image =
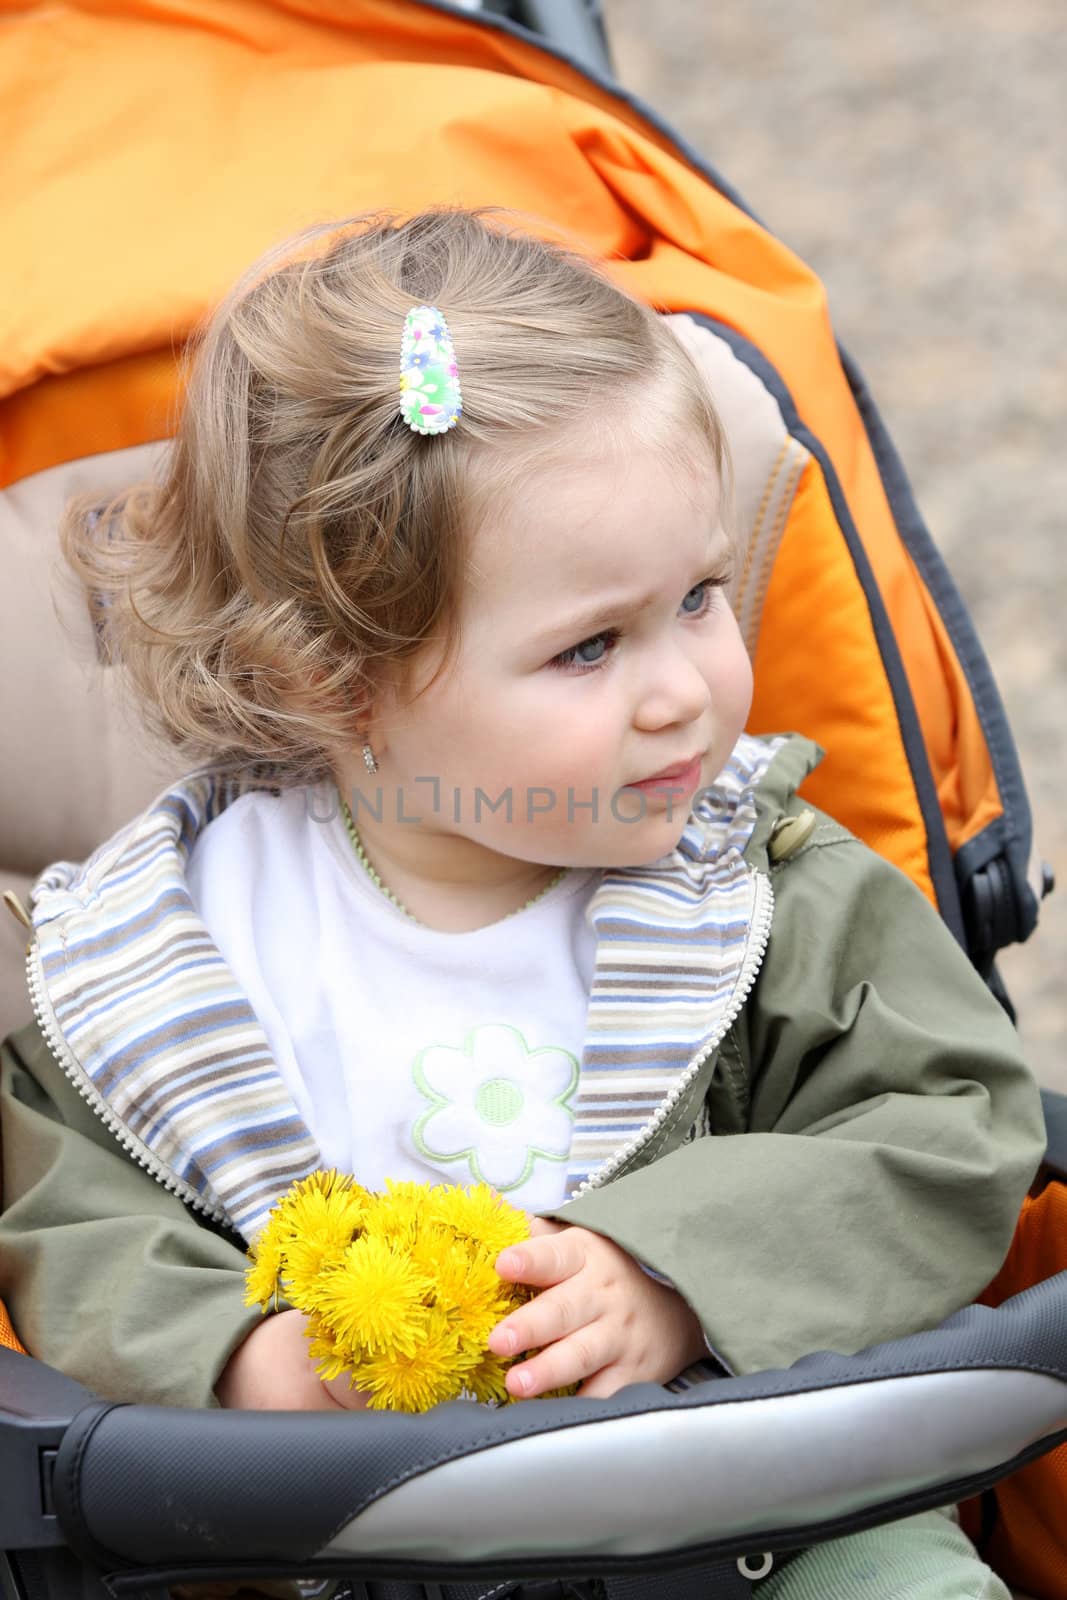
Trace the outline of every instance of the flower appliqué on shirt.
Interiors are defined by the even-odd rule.
[[[413,1130],[414,1145],[426,1159],[437,1162],[467,1161],[473,1180],[491,1184],[503,1193],[524,1184],[538,1159],[562,1163],[569,1155],[574,1114],[569,1104],[578,1082],[579,1064],[573,1053],[553,1046],[530,1049],[520,1031],[508,1025],[495,1023],[477,1026],[467,1034],[462,1047],[433,1044],[418,1053],[411,1069],[419,1092],[432,1103],[418,1119]]]

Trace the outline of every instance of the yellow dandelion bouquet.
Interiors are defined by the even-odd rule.
[[[347,1371],[372,1408],[417,1412],[465,1394],[483,1402],[510,1403],[504,1376],[517,1357],[499,1358],[486,1349],[492,1327],[536,1292],[501,1279],[493,1265],[500,1251],[529,1237],[528,1218],[484,1184],[469,1188],[388,1181],[385,1193],[373,1193],[337,1170],[318,1171],[295,1183],[276,1205],[250,1253],[245,1304],[278,1307],[279,1296],[308,1317],[309,1352],[320,1378],[330,1380]]]

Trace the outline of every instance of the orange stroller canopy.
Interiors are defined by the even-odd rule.
[[[384,207],[409,212],[437,203],[510,206],[582,241],[626,287],[660,309],[703,313],[773,373],[791,428],[809,443],[780,528],[755,651],[754,731],[795,727],[828,751],[806,792],[909,874],[963,937],[953,857],[969,846],[975,863],[1011,845],[1020,938],[1034,921],[1020,864],[1028,842],[1005,816],[1005,796],[967,672],[891,507],[884,473],[835,343],[821,282],[656,120],[620,92],[498,22],[407,0],[132,0],[36,5],[0,0],[6,23],[0,89],[9,116],[5,155],[5,293],[0,298],[0,485],[25,481],[88,457],[167,437],[178,405],[176,356],[188,335],[254,257],[304,225]]]

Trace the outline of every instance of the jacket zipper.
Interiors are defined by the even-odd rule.
[[[128,1129],[91,1082],[64,1038],[45,988],[38,940],[33,936],[27,946],[26,966],[29,991],[35,1019],[50,1051],[63,1073],[127,1154],[157,1182],[191,1208],[214,1221],[233,1227],[232,1221],[224,1210],[205,1201],[191,1185],[171,1169]]]
[[[607,1182],[648,1143],[681,1101],[707,1059],[719,1046],[743,1009],[756,980],[768,945],[774,906],[774,893],[769,877],[751,868],[754,881],[755,898],[748,939],[738,979],[729,1005],[712,1037],[688,1065],[669,1094],[635,1136],[592,1172],[568,1198],[573,1200]]]

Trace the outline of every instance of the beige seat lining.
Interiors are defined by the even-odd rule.
[[[666,318],[704,374],[728,438],[732,470],[734,526],[742,554],[731,598],[750,655],[754,655],[771,571],[798,485],[811,453],[788,433],[778,405],[757,375],[738,358],[727,341],[685,314],[675,314]]]

